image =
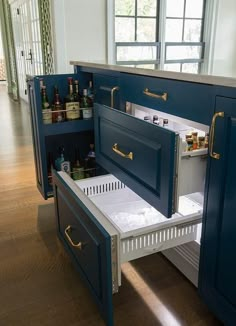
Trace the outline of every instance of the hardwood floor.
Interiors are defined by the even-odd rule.
[[[0,108],[1,112],[0,127],[1,140],[0,145],[0,178],[1,182],[0,195],[0,326],[43,325],[75,325],[83,326],[91,325],[98,326],[104,324],[92,299],[57,238],[54,220],[53,200],[44,201],[36,188],[29,114],[27,105],[20,105],[11,101],[7,96],[5,86],[0,85]],[[151,326],[162,325],[169,326],[192,325],[212,325],[216,326],[220,324],[201,301],[194,286],[160,254],[156,254],[122,265],[122,285],[118,294],[114,295],[114,315],[115,325],[140,325]]]

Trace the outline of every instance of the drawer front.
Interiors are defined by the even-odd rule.
[[[54,192],[54,196],[56,211],[56,219],[58,227],[58,234],[64,246],[71,257],[76,267],[82,276],[93,296],[105,320],[112,326],[112,314],[113,310],[112,303],[112,288],[111,255],[111,238],[104,228],[102,227],[83,203],[69,187],[58,173],[53,171]]]
[[[119,179],[168,218],[175,210],[175,183],[176,171],[177,149],[177,137],[175,133],[167,129],[153,125],[116,110],[96,104],[95,107],[95,122],[96,158],[97,162]]]
[[[123,74],[121,84],[124,100],[129,102],[148,107],[160,111],[198,122],[206,125],[210,125],[212,116],[214,111],[214,103],[213,86],[209,85],[167,79],[133,75],[129,74]]]
[[[95,102],[98,103],[111,107],[113,107],[117,109],[119,109],[121,105],[120,102],[121,97],[120,96],[120,80],[118,77],[114,76],[104,75],[98,74],[94,74],[93,79],[94,83],[95,97]]]

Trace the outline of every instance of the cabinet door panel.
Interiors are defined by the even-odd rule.
[[[236,194],[235,190],[236,178],[236,99],[220,97],[216,97],[216,112],[224,112],[224,118],[220,118],[216,120],[215,133],[213,145],[213,151],[221,155],[219,160],[211,158],[209,166],[208,195],[204,217],[200,263],[199,286],[200,292],[204,299],[217,316],[228,325],[235,325],[236,317],[236,283],[235,279],[236,271],[236,256],[235,252],[236,244],[236,221],[235,217],[236,205]]]
[[[101,105],[95,104],[95,129],[96,151],[96,161],[119,179],[154,207],[167,217],[170,217],[175,210],[175,189],[176,175],[177,145],[178,137],[173,131],[153,125],[128,115],[122,112]],[[126,155],[132,153],[132,157],[124,157],[121,153]],[[117,153],[116,148],[115,144],[117,144]]]

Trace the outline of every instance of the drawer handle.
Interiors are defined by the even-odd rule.
[[[112,88],[111,91],[111,108],[114,108],[114,95],[115,91],[118,91],[120,89],[118,88],[120,87],[116,86]]]
[[[216,153],[213,151],[214,143],[215,126],[216,119],[219,117],[225,118],[224,117],[224,112],[217,112],[219,113],[215,113],[212,119],[212,122],[210,130],[210,135],[209,148],[210,156],[215,159],[219,160],[220,158],[220,154]]]
[[[167,101],[168,94],[166,92],[161,95],[160,95],[150,92],[148,88],[146,88],[143,92],[144,94],[150,97],[161,99],[164,101]]]
[[[70,244],[74,247],[80,250],[84,249],[83,248],[83,246],[82,242],[80,242],[76,244],[75,244],[71,238],[70,239],[69,232],[73,231],[72,230],[72,228],[69,224],[65,230],[65,234]]]
[[[127,158],[131,160],[133,160],[133,152],[131,152],[127,154],[126,154],[122,152],[118,149],[118,144],[116,143],[112,146],[112,150],[119,155],[125,158]]]

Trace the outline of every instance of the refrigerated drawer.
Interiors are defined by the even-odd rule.
[[[95,137],[96,161],[108,171],[115,176],[167,217],[171,217],[176,210],[176,188],[178,153],[178,142],[179,138],[177,134],[171,130],[156,126],[145,122],[125,113],[95,103]]]
[[[117,292],[121,282],[121,264],[125,262],[195,240],[197,233],[197,224],[201,221],[202,207],[199,203],[184,196],[180,197],[180,204],[181,214],[175,213],[170,220],[156,210],[114,176],[109,175],[76,181],[72,180],[65,172],[53,172],[56,211],[59,233],[61,239],[68,250],[82,275],[85,279],[100,308],[101,312],[106,315],[107,311],[112,311],[112,293]]]

